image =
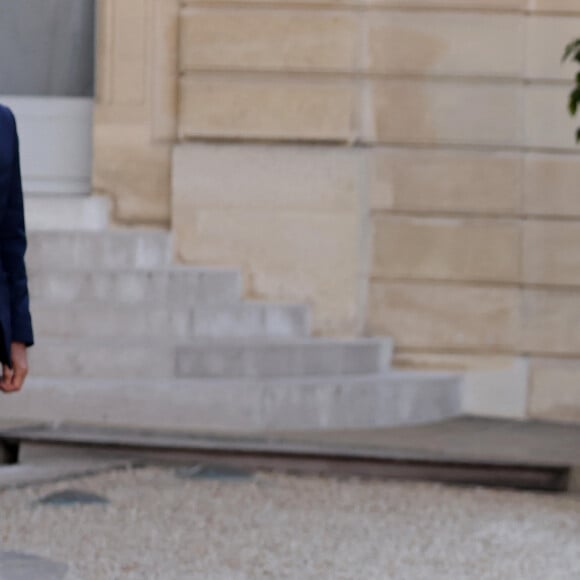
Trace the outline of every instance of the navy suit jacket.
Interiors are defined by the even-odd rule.
[[[28,283],[24,257],[27,246],[21,178],[18,134],[14,115],[7,107],[0,105],[0,361],[11,366],[10,348],[11,342],[21,342],[30,347],[34,342],[29,303]]]

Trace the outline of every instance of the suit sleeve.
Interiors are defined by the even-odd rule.
[[[34,342],[29,303],[29,297],[27,275],[25,264],[25,254],[27,247],[19,150],[19,139],[14,115],[11,115],[11,130],[13,134],[13,156],[10,170],[8,200],[6,210],[0,228],[0,255],[2,264],[8,278],[10,298],[12,341],[24,343],[28,346],[32,346]]]

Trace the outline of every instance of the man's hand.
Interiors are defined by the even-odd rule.
[[[13,366],[12,370],[7,365],[3,365],[3,373],[0,382],[0,390],[7,393],[19,391],[22,387],[28,373],[28,368],[27,349],[25,343],[13,342],[11,346],[11,355]]]

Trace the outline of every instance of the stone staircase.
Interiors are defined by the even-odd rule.
[[[442,419],[459,413],[461,377],[453,374],[403,372],[391,370],[392,340],[376,338],[345,340],[311,338],[309,309],[302,305],[243,301],[242,275],[236,270],[177,266],[171,263],[171,237],[166,231],[139,229],[54,230],[34,227],[29,233],[28,267],[37,345],[30,351],[31,377],[23,392],[2,398],[0,418],[58,422],[67,421],[141,428],[207,431],[249,431],[335,428],[368,428]]]

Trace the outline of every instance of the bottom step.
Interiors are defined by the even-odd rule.
[[[122,469],[130,467],[133,462],[129,459],[107,458],[97,458],[85,459],[75,458],[71,459],[49,456],[47,460],[38,460],[28,463],[0,466],[0,489],[20,487],[45,483],[50,483],[88,476],[115,469]]]
[[[41,425],[0,426],[0,440],[6,449],[15,450],[20,461],[45,464],[78,461],[128,461],[136,465],[149,463],[228,466],[253,470],[262,469],[289,472],[443,482],[550,491],[578,491],[578,469],[580,458],[578,447],[579,427],[535,422],[507,421],[462,417],[456,419],[400,428],[289,433],[218,436],[193,432],[184,433],[168,430],[139,430],[88,426],[69,423],[56,427]]]
[[[461,375],[444,373],[389,372],[381,375],[277,379],[273,380],[118,380],[30,379],[22,392],[4,397],[0,406],[0,419],[41,421],[50,423],[75,422],[103,426],[116,426],[136,428],[223,432],[241,432],[325,429],[376,428],[434,421],[458,415],[461,411]]]

